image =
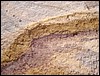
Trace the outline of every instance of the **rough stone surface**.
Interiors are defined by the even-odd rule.
[[[1,19],[2,17],[1,24],[1,46],[2,50],[1,63],[1,74],[4,75],[26,74],[49,75],[47,74],[54,75],[52,74],[63,75],[99,75],[99,23],[99,18],[98,20],[99,14],[99,2],[97,1],[28,1],[23,1],[25,2],[19,1],[2,1],[1,4]]]
[[[91,39],[94,39],[94,41],[99,40],[98,38],[98,34],[95,32],[91,32],[87,34],[86,35],[82,33],[76,35],[72,35],[68,37],[67,37],[66,33],[65,35],[56,34],[52,34],[48,36],[37,39],[33,39],[32,42],[31,49],[24,54],[17,60],[14,62],[9,63],[9,64],[2,68],[2,74],[75,74],[77,75],[84,74],[84,75],[89,74],[91,75],[94,74],[98,75],[99,73],[99,55],[98,51],[95,51],[95,52],[90,48],[92,47],[88,48],[85,49],[84,47],[85,45],[83,44],[87,42],[88,41],[86,40],[91,41]],[[58,69],[59,71],[60,72],[56,71],[52,73],[52,69],[53,71],[54,69]],[[33,68],[37,68],[38,71],[35,73],[36,70]],[[42,71],[39,69],[42,65]],[[32,72],[30,72],[31,68],[33,69]],[[97,45],[99,45],[97,41],[96,44]],[[91,44],[91,46],[94,46],[94,44]],[[83,66],[85,68],[82,70]],[[61,68],[63,68],[63,69],[61,72]],[[83,39],[86,38],[87,40]],[[54,68],[49,68],[52,67]],[[59,67],[60,69],[57,68]],[[97,46],[96,48],[98,48]],[[28,73],[27,71],[28,69]],[[96,38],[98,39],[95,39]],[[84,41],[81,41],[82,40]],[[48,69],[45,69],[46,68]],[[71,70],[68,70],[69,69]],[[62,72],[63,71],[63,73]]]
[[[2,18],[1,23],[1,49],[5,49],[5,47],[6,47],[13,42],[15,38],[19,35],[19,31],[18,33],[19,29],[20,31],[31,22],[36,22],[41,20],[45,18],[56,16],[57,16],[73,12],[80,12],[84,10],[92,10],[99,11],[99,2],[97,1],[87,1],[89,2],[85,1],[56,1],[58,2],[54,1],[23,1],[25,2],[21,1],[2,1],[1,4],[1,20]]]

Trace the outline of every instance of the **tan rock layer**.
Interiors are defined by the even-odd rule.
[[[73,34],[53,34],[39,38],[35,39],[32,40],[32,44],[29,50],[25,53],[17,60],[12,62],[8,62],[6,65],[2,65],[1,72],[3,75],[6,74],[10,75],[13,74],[32,74],[50,74],[50,75],[55,74],[59,74],[57,75],[64,74],[72,75],[81,74],[98,74],[98,68],[99,67],[95,68],[95,64],[98,66],[97,62],[98,59],[98,54],[92,50],[91,46],[95,46],[93,44],[98,45],[98,41],[97,43],[96,40],[98,40],[98,35],[97,31],[87,31],[89,32],[83,31],[85,32],[80,32]],[[92,45],[89,45],[91,51],[88,51],[88,47],[86,51],[85,49],[86,49],[84,44],[88,42]],[[91,65],[88,63],[93,62],[96,61],[96,62]],[[83,61],[85,60],[85,63],[81,62],[83,59]],[[85,53],[85,55],[82,55],[82,52]],[[85,64],[89,65],[90,66],[85,66]],[[92,44],[91,43],[89,42],[94,41],[96,42],[92,42]],[[86,57],[88,59],[85,59]],[[95,71],[96,69],[97,71],[97,72]],[[94,69],[89,69],[92,68]],[[97,48],[96,46],[95,48]],[[81,57],[80,55],[81,53]],[[89,58],[90,57],[92,58]]]
[[[61,16],[59,17],[53,18],[43,21],[41,21],[30,26],[26,29],[25,30],[23,33],[18,36],[10,46],[9,48],[5,49],[2,55],[2,59],[1,61],[3,65],[7,62],[13,61],[19,58],[22,54],[24,52],[30,47],[32,39],[42,37],[46,35],[53,34],[51,33],[61,34],[59,33],[64,34],[69,34],[78,32],[82,31],[97,30],[98,30],[99,24],[98,14],[97,12],[89,13],[91,12],[87,13],[83,12],[85,13],[80,12],[82,13],[76,13],[68,15]]]

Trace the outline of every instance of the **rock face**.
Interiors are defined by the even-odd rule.
[[[46,1],[29,1],[31,2],[26,1],[22,2],[24,1],[2,1],[1,4],[1,19],[2,17],[1,24],[1,46],[2,44],[1,48],[2,50],[6,48],[8,45],[9,47],[12,42],[13,44],[14,39],[21,33],[18,31],[22,31],[27,25],[28,24],[32,22],[37,22],[45,18],[56,16],[57,16],[70,13],[76,12],[80,12],[85,10],[86,11],[88,10],[99,11],[99,2],[97,1],[73,1],[75,2],[71,1],[48,1],[50,2]]]
[[[81,74],[87,75],[91,75],[96,74],[94,75],[99,75],[99,24],[99,20],[98,15],[99,17],[99,11],[98,6],[99,8],[99,2],[97,1],[79,1],[81,2],[73,1],[58,1],[60,2],[52,1],[33,1],[29,2],[25,1],[26,2],[16,1],[9,2],[2,1],[1,4],[2,25],[1,27],[2,29],[1,36],[2,46],[1,44],[2,50],[1,67],[1,71],[2,75],[7,75],[12,74],[10,75],[21,74],[42,74],[46,75],[50,74],[51,75],[55,74],[60,75],[67,75],[65,74],[72,75],[83,75]],[[40,20],[47,17],[51,17],[44,20]],[[33,22],[31,24],[27,25],[27,24],[31,22]]]
[[[99,74],[99,55],[98,51],[93,50],[91,47],[87,48],[85,44],[87,43],[88,44],[92,42],[93,43],[88,46],[92,46],[99,50],[97,46],[98,46],[98,42],[99,40],[97,32],[89,31],[91,32],[82,32],[78,33],[75,35],[73,34],[69,36],[70,35],[65,34],[61,35],[62,34],[52,34],[48,36],[43,37],[38,39],[33,39],[29,50],[25,53],[17,60],[8,64],[2,68],[2,74],[58,74],[56,75],[63,74],[74,74],[78,75],[85,74]]]

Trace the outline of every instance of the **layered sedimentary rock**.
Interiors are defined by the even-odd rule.
[[[85,11],[69,13],[64,15],[59,16],[43,20],[27,25],[28,26],[24,28],[23,31],[18,34],[17,35],[15,39],[11,42],[9,46],[3,49],[2,57],[1,62],[1,73],[6,75],[10,74],[14,75],[15,74],[33,74],[31,75],[37,74],[46,75],[50,74],[51,75],[55,74],[60,75],[83,75],[81,74],[88,75],[94,75],[92,74],[98,75],[99,73],[99,20],[98,15],[99,17],[99,12],[94,10],[90,10],[86,11],[85,9]]]

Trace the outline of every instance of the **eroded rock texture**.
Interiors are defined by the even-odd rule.
[[[19,1],[8,2],[2,1],[1,5],[2,7],[1,11],[2,15],[2,27],[1,25],[2,31],[2,38],[1,43],[2,43],[1,47],[2,47],[1,68],[1,74],[4,75],[17,75],[15,74],[26,75],[30,74],[32,75],[36,74],[37,75],[55,75],[53,74],[60,75],[99,75],[99,17],[98,19],[99,15],[98,5],[99,5],[98,1],[84,1],[80,2],[74,1],[76,2],[70,1],[63,1],[55,2],[57,1],[44,2],[36,1],[26,2],[28,1],[23,2]],[[53,17],[52,18],[47,18],[48,19],[40,20],[41,19],[46,18],[46,17]],[[26,24],[30,22],[34,22],[32,23],[26,26]],[[51,16],[57,16],[55,17]]]

